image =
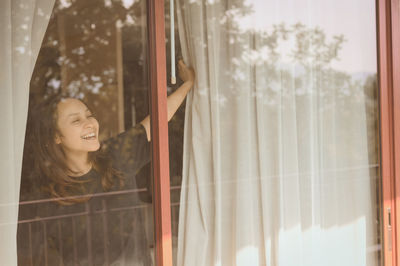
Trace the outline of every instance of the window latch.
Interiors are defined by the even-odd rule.
[[[387,208],[387,213],[388,217],[387,215],[388,220],[387,229],[388,247],[388,250],[391,251],[392,251],[392,224],[391,217],[392,219],[391,214],[391,208]]]

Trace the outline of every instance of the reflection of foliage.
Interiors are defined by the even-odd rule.
[[[327,44],[327,39],[325,34],[322,30],[318,28],[312,29],[307,29],[306,26],[300,23],[298,23],[293,26],[293,30],[284,30],[284,24],[281,24],[281,29],[278,30],[283,34],[290,34],[292,31],[296,36],[296,48],[293,52],[293,58],[296,60],[294,61],[303,64],[310,63],[317,66],[328,64],[333,60],[338,58],[338,53],[344,40],[344,36],[334,36],[333,38],[334,40]]]
[[[122,54],[123,83],[125,104],[125,125],[129,127],[148,114],[147,101],[146,29],[145,2],[133,1],[130,6],[123,6],[130,1],[114,0],[101,1],[97,0],[65,0],[56,2],[42,45],[31,81],[30,94],[30,105],[34,106],[51,96],[62,92],[66,92],[74,96],[83,98],[93,109],[100,121],[102,138],[106,138],[117,133],[117,101],[118,85],[117,52],[118,48]],[[121,44],[117,44],[117,33],[119,29],[121,34]],[[24,167],[29,170],[30,159],[26,158]],[[25,145],[27,151],[30,145]]]
[[[364,95],[363,89],[368,73],[349,73],[333,67],[335,61],[340,59],[339,54],[345,40],[343,35],[334,36],[330,39],[320,27],[310,28],[300,22],[289,26],[284,23],[270,26],[270,31],[264,30],[241,30],[235,17],[229,17],[225,26],[227,38],[235,47],[233,52],[226,59],[220,58],[220,60],[228,60],[223,64],[229,67],[224,73],[226,80],[233,80],[230,85],[232,95],[223,95],[227,97],[238,96],[249,86],[253,86],[255,90],[254,97],[259,97],[270,105],[274,105],[282,95],[290,95],[294,93],[299,96],[317,92],[322,101],[327,101],[330,96],[335,95],[336,100],[345,99],[358,102],[363,101]],[[257,76],[245,75],[250,71],[257,72]]]
[[[115,95],[117,79],[115,61],[116,40],[115,33],[117,23],[121,28],[122,34],[123,61],[125,97],[125,122],[128,127],[130,123],[140,121],[148,113],[146,79],[146,44],[142,37],[146,37],[142,2],[136,1],[127,9],[120,0],[97,1],[93,0],[66,0],[57,2],[43,44],[31,83],[31,105],[40,102],[42,98],[67,89],[77,95],[81,95],[90,100],[104,127],[115,128]],[[209,22],[224,26],[229,43],[225,44],[228,49],[233,43],[239,51],[232,57],[226,56],[228,69],[222,75],[228,75],[233,82],[227,85],[231,88],[232,95],[222,95],[229,102],[234,97],[240,98],[243,90],[249,90],[249,86],[254,86],[254,97],[259,97],[266,104],[274,106],[282,95],[294,93],[299,97],[317,93],[325,103],[321,108],[340,108],[345,112],[348,105],[355,102],[361,103],[365,96],[368,121],[369,142],[371,162],[377,162],[377,89],[376,76],[363,74],[361,78],[355,79],[348,73],[332,68],[333,62],[339,59],[340,52],[345,40],[344,36],[334,36],[330,39],[321,28],[310,28],[300,23],[289,25],[282,23],[270,27],[270,31],[243,30],[237,18],[252,15],[252,8],[240,4],[229,6],[221,16]],[[184,107],[182,105],[169,125],[171,160],[170,164],[172,185],[180,185],[182,164]],[[245,74],[250,67],[263,77],[250,82]],[[146,182],[150,173],[149,168],[144,168],[137,179]],[[171,196],[173,202],[179,202],[179,191],[175,191]],[[337,98],[336,106],[332,106],[328,99],[332,94]],[[170,8],[166,2],[166,11]]]
[[[122,27],[122,41],[124,61],[124,79],[125,97],[125,117],[127,126],[133,119],[132,114],[135,110],[136,121],[140,121],[147,113],[147,102],[145,44],[143,38],[144,16],[142,3],[134,0],[128,9],[121,0],[93,1],[66,0],[57,2],[43,44],[31,83],[32,103],[38,102],[43,96],[59,92],[64,87],[78,95],[82,94],[91,101],[103,125],[115,128],[115,88],[116,84],[115,53],[115,36],[116,24]],[[344,101],[361,101],[364,95],[376,104],[376,95],[364,94],[364,88],[371,86],[377,78],[365,74],[359,79],[354,79],[350,74],[333,68],[332,63],[339,58],[340,52],[345,40],[344,36],[334,36],[330,39],[321,28],[311,28],[301,23],[290,25],[283,23],[270,26],[270,31],[243,29],[238,18],[249,16],[253,13],[252,6],[247,6],[239,2],[228,6],[221,16],[208,21],[223,27],[230,43],[225,45],[235,44],[238,50],[233,57],[227,57],[229,69],[223,74],[231,76],[232,95],[222,95],[228,101],[231,96],[240,97],[243,89],[248,89],[243,84],[254,86],[254,97],[260,97],[266,104],[273,105],[281,95],[293,93],[292,85],[297,96],[307,95],[318,90],[318,95],[323,99],[333,95],[344,105]],[[184,108],[181,107],[170,125],[170,133],[175,139],[170,139],[172,153],[176,152],[175,158],[181,158]],[[249,82],[246,76],[247,68],[254,68],[263,78]],[[181,168],[180,159],[171,162],[171,176],[179,176]],[[166,3],[166,12],[170,6]],[[67,44],[63,46],[63,37]],[[325,108],[331,108],[328,102]],[[63,77],[64,72],[69,74]]]
[[[127,8],[124,0],[106,1],[90,0],[84,1],[67,0],[63,1],[57,1],[46,33],[31,84],[31,103],[35,104],[50,95],[63,91],[82,98],[91,103],[105,128],[112,128],[103,132],[103,138],[116,133],[117,127],[116,113],[118,77],[117,61],[118,49],[124,49],[117,42],[118,29],[121,29],[123,44],[135,43],[144,46],[143,35],[137,33],[138,29],[143,31],[145,18],[143,3],[135,2]],[[129,55],[133,54],[134,59],[129,61],[123,68],[129,79],[125,78],[125,88],[132,90],[133,86],[144,86],[147,80],[143,72],[146,67],[144,49],[138,49],[121,52]],[[133,35],[127,36],[122,35],[130,28],[135,29]],[[126,110],[132,120],[131,107]]]
[[[335,113],[336,117],[345,118],[350,117],[349,121],[355,121],[357,116],[361,118],[364,114],[355,115],[353,106],[357,106],[362,114],[364,106],[366,112],[368,128],[368,142],[370,163],[375,164],[378,152],[377,145],[377,94],[376,77],[375,73],[350,73],[334,67],[336,62],[340,60],[340,53],[346,41],[344,35],[330,36],[321,27],[310,27],[300,22],[293,24],[280,23],[263,28],[248,26],[254,15],[253,7],[242,1],[180,1],[188,13],[184,15],[184,19],[192,20],[189,16],[194,15],[194,23],[204,23],[200,28],[193,24],[185,28],[192,30],[197,29],[196,33],[189,33],[196,48],[205,50],[204,56],[212,54],[218,58],[197,59],[203,60],[212,66],[208,70],[213,79],[218,79],[219,83],[214,89],[218,91],[218,99],[221,110],[226,106],[242,101],[253,100],[245,97],[249,95],[259,102],[267,106],[261,107],[267,112],[275,112],[279,108],[296,108],[296,101],[300,104],[305,102],[312,97],[318,104],[316,111],[321,118],[327,112]],[[361,131],[351,130],[351,126],[338,128],[337,133],[337,138],[357,141],[364,138],[356,135]],[[183,136],[183,127],[176,126],[173,130]],[[355,159],[360,156],[360,152],[353,149],[351,155]],[[319,147],[328,150],[342,149],[346,147],[331,147]],[[238,117],[221,117],[221,121],[236,119]],[[197,17],[193,10],[201,12],[201,16]],[[207,87],[207,81],[200,81]],[[291,106],[280,103],[294,103]],[[205,87],[196,89],[206,91]],[[303,115],[300,108],[298,116]],[[174,160],[181,160],[177,155]],[[177,150],[175,145],[170,148]],[[225,122],[230,125],[231,121]]]

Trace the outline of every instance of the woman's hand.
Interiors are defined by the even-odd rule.
[[[182,59],[181,58],[178,62],[178,73],[181,80],[185,83],[189,83],[191,88],[194,84],[195,78],[195,73],[193,69],[194,68],[189,67],[184,63]]]

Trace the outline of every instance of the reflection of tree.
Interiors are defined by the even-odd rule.
[[[294,130],[290,138],[297,139],[299,147],[294,147],[292,152],[296,153],[296,148],[302,151],[297,154],[300,161],[309,154],[303,147],[318,137],[316,154],[311,155],[321,158],[321,172],[330,166],[335,172],[351,162],[349,167],[368,166],[365,160],[366,150],[358,150],[353,147],[365,147],[363,135],[363,126],[368,134],[369,164],[376,164],[377,142],[376,95],[369,92],[377,90],[375,73],[349,73],[334,66],[336,60],[340,60],[340,52],[346,43],[343,35],[331,36],[319,27],[311,27],[301,23],[289,24],[284,22],[262,28],[252,27],[252,8],[240,0],[214,1],[183,1],[183,20],[191,23],[185,28],[189,31],[195,29],[195,33],[187,32],[188,43],[193,53],[200,56],[196,60],[206,73],[203,78],[211,80],[199,81],[204,86],[197,95],[197,109],[203,100],[212,102],[211,110],[218,110],[218,116],[210,119],[223,124],[211,129],[219,133],[225,128],[240,127],[241,123],[259,128],[258,120],[261,120],[261,128],[270,126],[272,133],[264,134],[280,140],[289,139],[287,131],[299,129],[300,134]],[[228,145],[221,136],[220,142],[214,147],[219,151]],[[371,176],[362,177],[367,181],[377,177],[377,172],[372,170]],[[345,219],[351,219],[363,213],[354,212]],[[333,177],[351,177],[351,173],[338,174]],[[292,127],[283,128],[290,119]],[[332,158],[331,162],[323,162],[323,158]],[[253,115],[258,109],[265,113]],[[253,121],[258,118],[256,126],[247,120]],[[374,186],[373,194],[378,190],[380,186]],[[286,130],[286,136],[277,135]],[[344,143],[348,143],[351,148],[345,147]],[[254,143],[254,140],[248,140],[248,144]],[[377,195],[375,203],[380,203]],[[367,125],[365,121],[364,114],[367,116]],[[240,102],[249,102],[247,106]],[[311,123],[307,124],[311,119],[316,120]],[[243,111],[250,114],[239,114]],[[347,152],[346,156],[338,156]],[[378,204],[373,210],[378,210]],[[278,14],[283,17],[287,14]],[[291,115],[285,116],[284,112]]]
[[[230,76],[233,73],[240,75],[237,71],[245,71],[244,68],[251,66],[265,74],[256,89],[261,90],[270,87],[266,92],[269,99],[272,95],[283,92],[271,89],[271,84],[278,83],[283,84],[282,88],[285,89],[287,84],[291,84],[295,81],[297,95],[309,93],[305,87],[311,88],[315,85],[320,88],[320,92],[329,94],[333,91],[341,97],[345,98],[354,97],[354,99],[358,99],[364,85],[365,77],[361,80],[355,80],[350,73],[336,69],[332,66],[335,60],[339,60],[339,54],[343,44],[345,41],[344,36],[333,36],[330,40],[321,28],[310,28],[300,23],[288,26],[284,23],[277,25],[271,25],[271,32],[263,31],[247,31],[233,30],[229,28],[229,37],[234,39],[235,45],[241,49],[241,53],[236,53],[230,60],[229,65],[234,66],[241,66],[235,72],[227,71]],[[237,24],[237,22],[231,22],[231,26]],[[238,78],[232,77],[233,81]]]
[[[250,91],[261,102],[269,106],[271,111],[284,99],[301,99],[307,97],[317,97],[320,102],[318,112],[333,111],[343,117],[354,117],[354,110],[350,106],[360,106],[360,113],[364,107],[368,126],[368,138],[369,148],[373,147],[369,152],[370,164],[376,164],[378,151],[377,146],[378,139],[377,132],[377,86],[375,73],[350,73],[334,67],[336,61],[340,61],[340,53],[345,41],[345,35],[329,36],[321,28],[307,26],[299,22],[291,25],[283,23],[270,26],[266,29],[244,28],[240,25],[242,17],[251,16],[251,8],[247,7],[241,12],[237,11],[238,7],[233,5],[232,9],[227,9],[222,16],[215,19],[223,24],[218,26],[229,43],[222,46],[230,51],[220,57],[221,64],[229,67],[224,73],[226,80],[233,81],[229,84],[230,90],[221,90],[223,97],[229,101],[237,100]],[[355,133],[346,128],[338,128],[336,133],[343,138],[351,138],[357,141],[363,139],[350,135]],[[353,151],[353,159],[363,156],[359,151]],[[284,104],[281,108],[288,108]],[[207,19],[211,21],[215,18]]]
[[[140,121],[147,112],[146,67],[145,44],[142,36],[145,23],[143,2],[134,1],[130,7],[126,8],[121,0],[97,1],[93,0],[77,1],[71,0],[69,6],[61,3],[69,1],[57,2],[43,44],[31,83],[31,103],[36,104],[45,96],[61,92],[63,85],[77,95],[84,94],[86,98],[93,99],[92,103],[104,127],[115,127],[112,120],[115,120],[115,85],[117,80],[114,57],[115,35],[117,20],[122,27],[122,40],[124,60],[124,85],[126,98],[125,107],[125,114],[127,125],[134,119],[132,110],[136,112],[136,121]],[[308,95],[318,88],[320,97],[334,95],[338,99],[337,106],[345,111],[348,104],[362,101],[366,97],[369,126],[373,133],[369,133],[369,143],[377,144],[376,127],[376,80],[376,75],[365,75],[360,79],[354,79],[351,74],[332,67],[334,61],[339,59],[340,51],[345,42],[344,36],[327,36],[323,29],[309,27],[301,23],[290,25],[283,23],[271,25],[269,31],[260,31],[252,29],[242,29],[238,18],[251,15],[253,11],[250,6],[246,6],[240,1],[227,6],[221,17],[213,18],[210,22],[223,27],[225,35],[229,36],[230,43],[224,44],[228,50],[233,43],[239,50],[238,55],[228,59],[229,68],[223,75],[234,76],[230,85],[233,93],[225,96],[230,101],[249,88],[238,85],[242,82],[254,86],[254,97],[258,97],[272,106],[282,94],[291,93],[288,89],[294,83],[296,96]],[[176,179],[173,184],[180,184],[184,108],[181,107],[170,125],[172,159],[171,164],[171,177]],[[242,78],[249,67],[262,73],[263,78],[254,80],[250,83]],[[63,35],[67,41],[76,45],[63,47]],[[374,157],[377,153],[377,148],[369,152]],[[69,73],[68,78],[62,75],[63,71]],[[328,102],[323,108],[331,108]],[[192,3],[199,4],[199,0]]]
[[[91,103],[105,128],[111,128],[111,133],[106,129],[103,133],[104,137],[115,134],[116,126],[116,94],[118,83],[117,50],[126,48],[126,44],[134,43],[136,45],[133,50],[122,51],[129,60],[125,61],[124,71],[129,78],[125,78],[125,88],[132,89],[132,86],[144,86],[147,81],[143,72],[145,68],[145,50],[140,47],[145,45],[140,30],[144,31],[145,14],[143,12],[142,3],[135,2],[128,8],[123,7],[126,1],[99,1],[95,0],[81,1],[72,1],[57,1],[43,43],[31,84],[32,104],[37,103],[44,97],[63,91],[85,99]],[[122,41],[125,47],[117,43],[118,28],[122,33]],[[130,35],[123,35],[131,28]],[[127,112],[131,118],[132,110],[129,109]]]
[[[130,6],[125,6],[128,1],[116,0],[109,0],[105,1],[93,0],[78,1],[74,0],[56,1],[56,3],[42,45],[31,81],[30,94],[30,105],[33,106],[53,95],[63,92],[82,98],[90,104],[100,121],[102,138],[106,138],[118,132],[117,105],[117,91],[118,75],[117,62],[117,49],[121,49],[123,68],[123,80],[125,116],[125,124],[128,128],[148,114],[147,97],[146,34],[145,2],[132,2]],[[28,173],[31,168],[28,163],[32,161],[26,158],[24,167]],[[121,35],[120,39],[121,43],[117,44],[118,29]],[[28,133],[30,126],[32,121],[28,120]],[[30,157],[27,151],[24,156]],[[24,149],[29,150],[29,144]]]

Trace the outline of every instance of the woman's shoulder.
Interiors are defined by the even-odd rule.
[[[102,142],[102,149],[109,150],[111,150],[117,148],[121,148],[122,143],[123,144],[147,144],[147,139],[146,132],[142,124],[138,123],[136,125],[121,133]],[[134,143],[131,141],[135,141]]]
[[[135,172],[141,168],[145,164],[150,161],[150,144],[147,139],[146,132],[142,124],[138,124],[133,127],[118,135],[109,139],[102,143],[102,151],[109,156],[113,163],[116,168],[117,169],[122,171]]]
[[[101,148],[104,153],[110,156],[115,159],[119,159],[124,158],[131,157],[139,151],[144,150],[150,150],[150,145],[147,139],[146,132],[143,126],[139,123],[125,131],[121,133],[102,142]]]

